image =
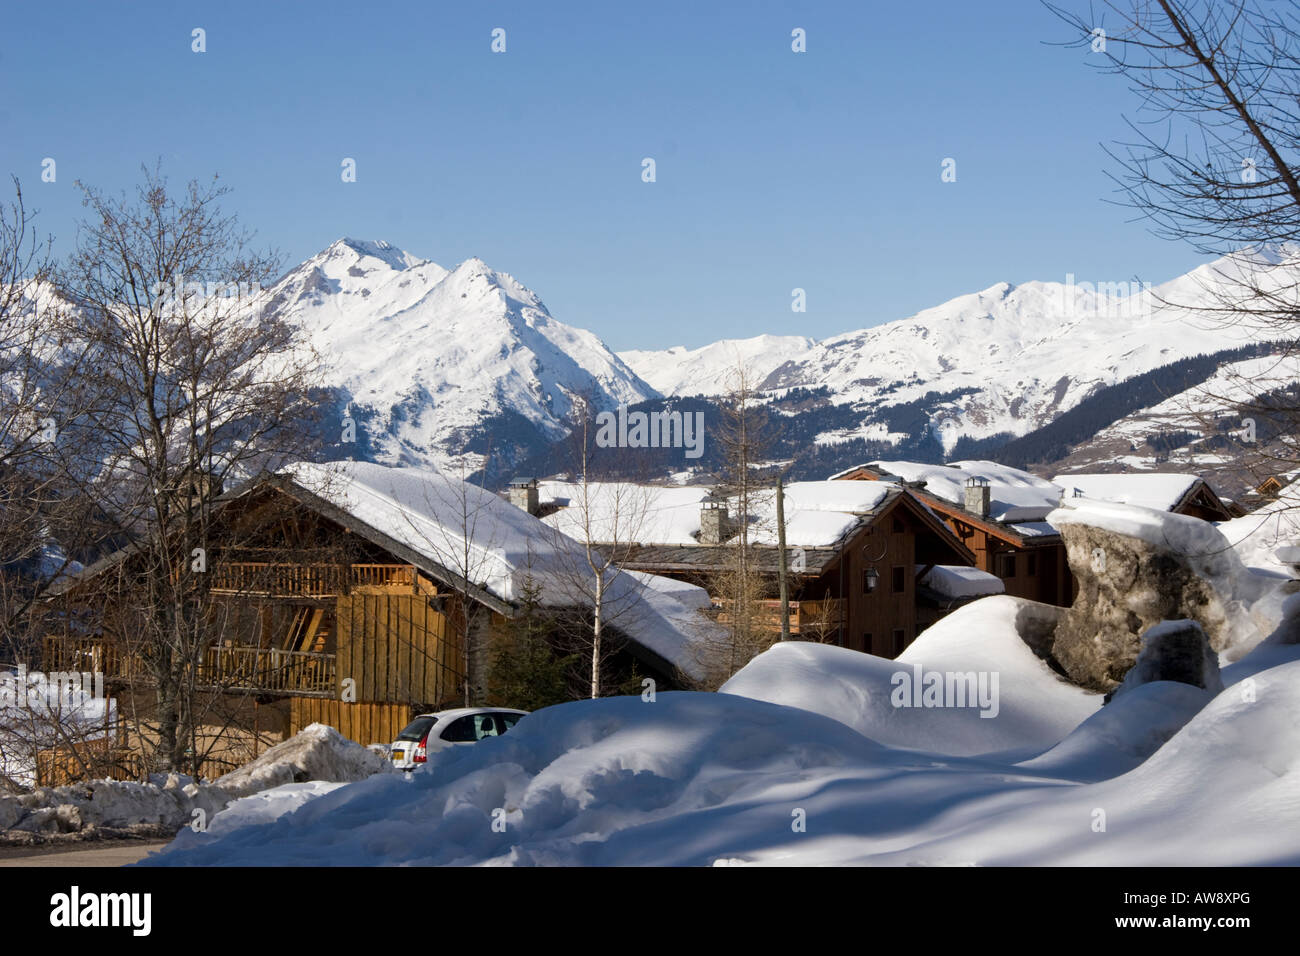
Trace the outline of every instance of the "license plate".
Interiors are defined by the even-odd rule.
[[[392,758],[394,762],[398,762],[404,759],[405,752],[401,750],[397,750],[392,752]]]

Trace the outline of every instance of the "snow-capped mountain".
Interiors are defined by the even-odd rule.
[[[872,413],[881,406],[918,402],[937,436],[948,450],[962,434],[977,439],[1003,432],[1021,435],[1045,424],[1098,389],[1191,355],[1212,353],[1268,338],[1260,329],[1224,326],[1186,308],[1207,302],[1235,265],[1222,259],[1152,289],[1132,283],[1029,282],[1016,286],[1004,282],[920,312],[909,318],[812,342],[792,337],[771,337],[768,351],[761,339],[746,340],[762,390],[778,395],[791,388],[827,389],[823,403],[861,411],[861,416],[819,434],[816,441],[826,443],[858,437],[897,440],[907,437],[884,426]],[[726,372],[736,364],[736,350],[723,341],[701,349],[621,353],[632,369],[667,395],[716,394]],[[1297,259],[1293,255],[1274,265],[1282,282],[1295,282]]]
[[[565,435],[564,419],[577,395],[587,395],[600,408],[641,401],[658,395],[592,333],[554,320],[539,297],[508,274],[492,270],[479,258],[471,258],[449,270],[381,242],[340,239],[284,276],[270,292],[272,306],[304,327],[326,363],[325,379],[345,396],[337,417],[352,417],[360,434],[358,456],[388,463],[432,463],[475,471],[489,452],[497,460],[496,471],[506,473],[517,459]]]
[[[755,385],[763,381],[777,368],[806,354],[815,344],[815,339],[799,336],[782,336],[765,334],[745,339],[724,339],[696,349],[677,346],[662,350],[631,350],[618,353],[619,357],[646,382],[665,395],[689,394],[720,395],[729,390],[736,370],[743,366]]]
[[[720,396],[740,362],[788,420],[787,436],[794,445],[824,449],[808,468],[834,470],[835,443],[853,439],[899,443],[901,452],[920,454],[919,437],[933,436],[949,451],[960,436],[1022,435],[1041,427],[1101,389],[1189,356],[1215,353],[1267,338],[1259,329],[1224,327],[1185,307],[1207,302],[1232,262],[1212,263],[1153,289],[1071,281],[995,285],[894,322],[817,341],[799,336],[763,335],[690,348],[612,353],[596,335],[555,320],[535,292],[473,257],[450,270],[378,241],[340,240],[286,274],[271,291],[273,304],[305,328],[326,362],[326,378],[339,398],[333,416],[356,421],[358,445],[339,452],[385,463],[429,463],[475,471],[491,453],[493,481],[509,476],[520,462],[544,469],[546,449],[566,434],[565,419],[577,394],[589,395],[601,409],[670,397]],[[1300,276],[1300,256],[1289,255],[1268,260],[1280,283]],[[797,387],[797,400],[782,398]]]

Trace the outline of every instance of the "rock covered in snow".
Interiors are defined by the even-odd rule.
[[[1142,685],[1160,681],[1169,681],[1192,685],[1216,694],[1223,689],[1218,660],[1203,629],[1197,622],[1188,620],[1163,621],[1142,634],[1141,646],[1136,663],[1108,698],[1107,702]]]
[[[1082,499],[1066,499],[1068,505],[1051,513],[1048,520],[1061,530],[1070,566],[1080,587],[1074,603],[1057,625],[1051,653],[1073,680],[1088,688],[1105,691],[1114,689],[1137,662],[1143,631],[1164,621],[1186,619],[1201,625],[1214,651],[1244,653],[1264,637],[1249,607],[1264,596],[1267,584],[1249,572],[1213,524],[1192,517],[1165,513],[1141,507]]]

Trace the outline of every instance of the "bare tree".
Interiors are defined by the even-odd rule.
[[[82,455],[74,425],[94,398],[84,376],[85,350],[59,336],[65,305],[53,291],[49,243],[40,243],[33,228],[34,214],[26,208],[20,185],[14,180],[15,200],[0,207],[0,660],[16,660],[30,656],[33,636],[26,614],[53,581],[72,569],[114,530],[80,493]]]
[[[715,493],[735,504],[735,514],[730,523],[726,570],[715,575],[710,589],[721,598],[730,639],[722,665],[728,677],[756,655],[774,640],[770,623],[765,619],[762,602],[770,597],[770,576],[757,568],[755,551],[751,538],[751,522],[758,509],[773,497],[765,482],[764,471],[770,468],[763,459],[772,444],[772,431],[766,408],[756,388],[751,368],[739,360],[729,376],[729,389],[720,403],[721,419],[713,433],[721,448],[721,461]]]
[[[590,663],[589,697],[600,698],[606,689],[603,679],[604,665],[620,646],[608,636],[614,627],[634,625],[642,583],[622,568],[639,545],[653,499],[653,488],[628,480],[598,481],[595,472],[609,456],[610,449],[600,450],[595,442],[594,405],[589,397],[575,396],[570,417],[571,472],[574,477],[574,493],[559,525],[564,531],[554,531],[551,542],[566,599],[576,607],[590,609],[591,621],[577,636]]]
[[[223,632],[226,611],[212,596],[208,553],[217,502],[224,489],[258,473],[309,456],[314,412],[309,400],[318,365],[300,329],[267,310],[266,287],[277,271],[275,256],[253,250],[252,237],[220,208],[226,188],[195,182],[173,193],[158,169],[147,170],[134,196],[110,197],[91,187],[82,186],[88,216],[81,226],[76,251],[57,278],[61,294],[72,305],[61,333],[84,348],[89,358],[85,372],[98,401],[83,417],[101,467],[90,489],[100,507],[136,536],[138,550],[117,600],[134,609],[135,631],[129,636],[156,688],[156,755],[160,769],[178,768],[196,747],[199,720],[195,695],[207,649]]]
[[[1128,204],[1150,223],[1158,236],[1185,242],[1202,253],[1223,257],[1196,289],[1175,299],[1157,296],[1158,306],[1189,310],[1226,332],[1236,326],[1248,335],[1278,340],[1276,368],[1251,366],[1246,374],[1227,369],[1199,403],[1243,419],[1281,421],[1270,442],[1257,442],[1249,423],[1230,433],[1256,477],[1300,467],[1300,397],[1287,387],[1293,382],[1300,310],[1300,113],[1300,12],[1294,4],[1241,0],[1107,0],[1082,14],[1046,3],[1074,32],[1073,44],[1087,47],[1102,68],[1126,78],[1141,103],[1129,125],[1134,137],[1107,150],[1118,168],[1113,174]]]

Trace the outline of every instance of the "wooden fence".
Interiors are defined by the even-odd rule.
[[[321,723],[334,727],[345,737],[365,746],[375,743],[390,744],[411,719],[411,706],[404,704],[365,703],[349,703],[333,699],[295,697],[290,699],[290,736],[296,734],[311,723]]]
[[[37,752],[36,772],[37,786],[61,786],[85,780],[106,778],[115,780],[138,781],[144,777],[143,757],[139,751],[113,745],[112,737],[104,737]]]

